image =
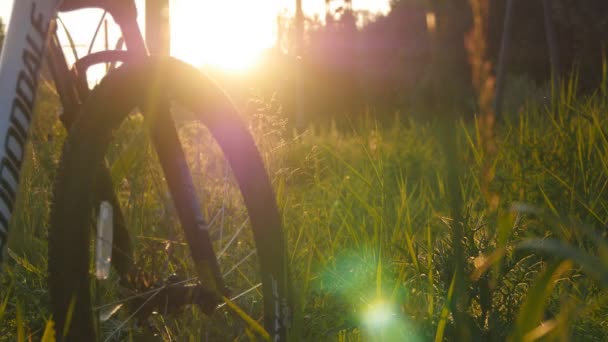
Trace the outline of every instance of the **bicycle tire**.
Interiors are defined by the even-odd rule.
[[[114,131],[133,109],[144,106],[154,94],[160,94],[191,110],[210,132],[222,150],[232,169],[248,212],[259,265],[263,298],[263,324],[273,342],[287,339],[290,315],[289,280],[280,218],[271,184],[253,138],[229,99],[213,81],[191,66],[171,58],[149,57],[134,64],[124,65],[107,75],[93,91],[83,106],[82,113],[71,128],[65,144],[55,181],[49,228],[49,289],[52,309],[58,339],[83,341],[96,339],[90,287],[90,223],[94,210],[94,194],[89,189],[94,186]]]

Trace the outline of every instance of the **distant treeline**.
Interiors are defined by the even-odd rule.
[[[327,14],[324,21],[307,17],[301,59],[296,59],[293,21],[287,17],[283,22],[283,39],[277,48],[269,52],[261,70],[243,83],[232,78],[223,83],[238,97],[246,98],[249,90],[242,87],[245,83],[277,95],[285,113],[293,116],[299,107],[303,110],[307,121],[323,123],[333,119],[343,123],[358,115],[370,113],[379,118],[393,119],[395,115],[426,116],[438,101],[444,102],[464,113],[471,113],[475,103],[471,83],[471,73],[465,45],[466,37],[472,26],[472,19],[469,0],[393,0],[390,12],[385,16],[377,16],[343,7]],[[602,65],[608,45],[608,0],[550,0],[551,23],[557,40],[560,73],[563,77],[573,71],[578,71],[580,90],[589,92],[595,90],[602,78]],[[542,0],[514,0],[514,18],[507,67],[507,74],[525,77],[538,85],[543,85],[551,78],[548,48],[546,43]],[[487,46],[492,70],[496,68],[502,33],[507,0],[489,0],[489,19]],[[431,12],[436,19],[436,29],[431,33],[427,26],[427,17]],[[0,51],[4,35],[4,25],[0,19]]]
[[[327,16],[324,23],[308,19],[301,62],[288,55],[272,62],[272,66],[285,65],[278,76],[282,79],[282,96],[290,112],[295,111],[295,94],[299,93],[308,118],[316,122],[326,121],[332,118],[341,121],[348,117],[361,114],[367,109],[376,115],[393,116],[398,112],[408,114],[425,113],[433,102],[446,100],[468,112],[474,104],[465,38],[472,25],[469,0],[431,1],[401,0],[392,2],[389,15],[372,18],[345,8]],[[608,0],[551,0],[550,4],[551,22],[557,38],[561,75],[578,70],[582,90],[595,90],[601,78],[602,58],[608,37]],[[544,85],[550,78],[550,66],[545,33],[542,1],[515,0],[514,19],[510,53],[508,57],[507,74],[524,75],[532,82]],[[490,0],[488,36],[487,46],[492,68],[496,67],[505,13],[506,0]],[[427,15],[432,12],[436,19],[436,31],[430,33],[427,27]],[[300,89],[294,89],[295,63],[300,63]],[[357,20],[367,21],[362,27],[357,27]]]

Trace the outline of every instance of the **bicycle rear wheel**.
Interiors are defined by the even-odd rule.
[[[280,219],[271,185],[253,139],[231,103],[217,85],[193,68],[176,60],[151,57],[135,65],[123,66],[107,76],[91,94],[83,107],[82,114],[70,130],[56,179],[49,231],[49,286],[53,313],[59,338],[65,336],[67,340],[92,340],[99,336],[119,339],[132,332],[134,322],[139,328],[161,320],[163,329],[156,328],[156,333],[167,333],[169,338],[184,335],[192,337],[190,327],[185,327],[183,321],[204,320],[200,335],[209,339],[237,339],[253,334],[255,323],[243,321],[241,311],[253,320],[262,323],[271,340],[286,339],[289,320],[288,275]],[[129,274],[111,274],[108,280],[94,281],[91,275],[91,225],[95,210],[104,198],[94,191],[106,179],[99,176],[106,159],[114,160],[112,167],[116,198],[107,200],[115,204],[115,220],[124,221],[128,235],[114,233],[118,239],[132,239],[129,243],[114,241],[113,259],[128,258],[132,263]],[[182,304],[199,304],[209,310],[205,280],[196,277],[197,271],[184,261],[187,256],[199,253],[206,239],[212,240],[218,259],[232,261],[218,269],[231,291],[226,297],[235,299],[203,319],[198,309],[182,310],[191,316],[187,320],[170,312]],[[147,117],[153,102],[176,110],[185,118],[194,118],[202,124],[182,125],[182,138],[205,126],[227,160],[207,158],[205,167],[200,167],[200,153],[186,154],[179,141],[171,137],[176,131],[173,120],[160,111],[153,118]],[[152,132],[152,143],[144,141],[141,149],[122,151],[131,158],[117,157],[122,149],[110,144],[114,133],[129,114],[137,107],[146,108],[143,125],[138,125],[136,119],[129,120],[127,136],[135,137],[144,125]],[[217,177],[194,178],[210,188],[189,187],[188,183],[156,187],[165,178],[162,171],[173,169],[183,173],[177,180],[193,178],[188,169],[193,167]],[[174,229],[180,222],[171,218],[176,211],[194,217],[206,212],[209,220],[198,222],[200,230],[194,235]],[[149,160],[140,157],[146,148],[157,150],[162,169],[148,167]],[[134,175],[120,168],[121,164],[137,165],[137,160],[144,165],[142,174]],[[219,193],[219,198],[196,202],[196,198]],[[187,200],[171,205],[167,192],[174,198],[181,196]],[[149,186],[155,184],[155,189],[142,192],[134,188]],[[147,205],[134,205],[136,197],[140,197]],[[106,323],[100,323],[99,317],[105,309]],[[131,245],[133,250],[125,251],[116,246]],[[114,314],[121,306],[126,314]],[[240,200],[232,195],[240,191]],[[154,201],[148,199],[153,195],[159,198]]]

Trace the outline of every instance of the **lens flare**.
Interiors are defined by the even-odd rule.
[[[384,301],[378,301],[370,305],[368,309],[364,312],[363,321],[366,327],[371,330],[381,329],[387,326],[393,320],[396,315],[392,306],[388,303]]]

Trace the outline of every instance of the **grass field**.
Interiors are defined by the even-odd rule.
[[[488,156],[479,146],[479,133],[473,121],[434,122],[396,121],[384,127],[370,119],[352,123],[348,133],[331,130],[293,135],[280,120],[276,104],[260,101],[249,114],[252,128],[270,170],[285,225],[298,308],[293,324],[303,340],[441,341],[446,340],[573,340],[602,341],[608,334],[608,254],[607,228],[608,214],[608,94],[601,88],[594,96],[578,96],[567,86],[555,105],[532,102],[514,110],[497,126],[497,153]],[[42,94],[22,182],[23,188],[12,227],[8,261],[0,278],[0,340],[40,340],[50,319],[46,283],[46,222],[49,210],[52,179],[65,133],[53,119],[58,107],[49,89]],[[167,334],[177,340],[200,340],[200,329],[184,327]]]

